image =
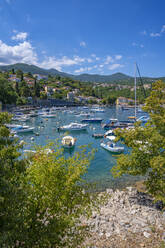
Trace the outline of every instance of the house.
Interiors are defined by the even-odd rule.
[[[37,74],[33,74],[33,78],[34,77],[38,80],[44,79],[47,80],[48,78],[48,76]]]
[[[35,81],[35,80],[29,77],[24,77],[24,81],[29,85],[27,86],[33,86]]]
[[[130,105],[134,104],[134,100],[129,98],[122,97],[118,97],[116,101],[116,105],[129,105],[130,103]]]
[[[16,77],[17,76],[13,76],[9,78],[8,81],[15,82],[21,82],[21,79]]]
[[[70,101],[74,101],[75,95],[73,92],[68,92],[67,95],[67,99]]]

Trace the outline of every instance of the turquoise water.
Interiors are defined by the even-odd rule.
[[[74,152],[80,150],[79,146],[84,145],[91,144],[93,148],[97,149],[95,156],[90,165],[87,175],[85,176],[88,181],[97,183],[97,190],[103,190],[109,187],[120,187],[125,186],[130,184],[140,178],[135,177],[125,176],[119,179],[114,179],[110,171],[116,162],[116,157],[111,153],[107,151],[100,147],[100,142],[104,139],[96,139],[92,137],[92,133],[105,133],[105,130],[102,129],[101,124],[93,124],[88,125],[87,131],[66,132],[77,138],[75,149],[71,151],[65,151],[64,154],[71,156]],[[35,127],[34,133],[38,133],[39,137],[31,133],[27,134],[23,134],[19,135],[21,140],[25,140],[26,144],[23,149],[33,149],[34,144],[41,145],[46,145],[50,141],[55,141],[58,137],[61,141],[62,136],[64,136],[64,132],[58,132],[56,128],[62,125],[66,125],[72,122],[77,122],[81,123],[81,121],[84,117],[77,115],[75,115],[81,111],[77,108],[71,108],[66,110],[56,112],[56,117],[47,119],[40,116],[31,118],[26,124]],[[122,111],[121,108],[112,107],[110,108],[105,108],[105,113],[96,113],[91,117],[99,117],[103,119],[103,122],[111,118],[116,118],[119,120],[127,120],[128,116],[134,115],[134,108],[126,111]],[[83,110],[83,112],[89,112],[89,110]],[[126,146],[125,148],[125,153],[128,151]],[[139,113],[139,117],[144,114]],[[32,142],[31,137],[35,138]]]

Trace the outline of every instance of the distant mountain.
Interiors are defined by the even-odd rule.
[[[17,64],[2,66],[0,66],[0,70],[3,71],[8,71],[12,69],[16,70],[20,69],[21,70],[25,73],[30,72],[33,74],[47,75],[51,75],[53,76],[58,75],[62,77],[68,77],[72,79],[79,80],[85,82],[106,82],[108,83],[113,82],[132,81],[133,79],[133,77],[127,75],[122,73],[115,73],[111,75],[106,75],[90,74],[86,74],[74,75],[61,72],[55,69],[45,69],[38,67],[34,65],[30,65],[22,63],[17,63]],[[165,77],[157,78],[153,78],[145,77],[143,78],[145,82],[154,81],[160,79],[164,81],[165,81]]]
[[[76,76],[74,76],[74,78],[81,81],[98,82],[109,82],[129,80],[133,78],[129,76],[122,73],[116,73],[111,75],[106,75],[90,74],[83,74]]]
[[[59,71],[55,69],[51,69],[47,70],[36,66],[34,65],[30,65],[22,63],[18,63],[16,64],[4,66],[0,66],[0,70],[3,71],[8,71],[12,69],[16,70],[20,69],[21,70],[25,73],[31,72],[32,74],[49,75],[49,74],[54,75],[59,75],[63,77],[67,77],[70,76],[70,75],[66,73],[60,72]]]

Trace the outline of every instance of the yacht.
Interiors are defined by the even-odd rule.
[[[65,125],[58,128],[59,132],[61,130],[65,130],[63,131],[68,130],[75,131],[86,130],[86,129],[88,125],[88,124],[73,123],[68,124],[70,125]]]

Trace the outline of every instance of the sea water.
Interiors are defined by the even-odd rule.
[[[72,156],[75,152],[80,151],[80,146],[85,145],[91,144],[91,148],[97,149],[96,150],[94,158],[91,162],[89,167],[88,172],[85,177],[88,182],[95,183],[97,190],[103,190],[107,188],[126,187],[124,186],[129,185],[139,179],[138,177],[133,177],[125,175],[118,179],[114,179],[111,172],[112,167],[116,164],[116,156],[108,151],[103,149],[100,144],[103,139],[97,139],[92,137],[92,133],[105,133],[100,123],[90,123],[88,126],[86,131],[78,131],[66,132],[77,139],[76,143],[75,148],[69,151],[64,150],[64,155],[68,156]],[[47,144],[51,141],[54,142],[59,138],[59,144],[61,144],[61,140],[64,135],[64,132],[58,132],[58,127],[69,124],[72,122],[76,122],[81,123],[81,120],[85,117],[78,115],[82,110],[78,108],[71,108],[64,110],[56,110],[56,117],[52,118],[44,118],[41,116],[34,117],[29,120],[26,124],[31,127],[35,127],[34,133],[28,133],[19,135],[20,139],[25,141],[24,149],[33,149],[34,144],[43,146]],[[103,119],[102,124],[110,118],[114,118],[120,120],[128,120],[128,116],[134,116],[134,108],[128,110],[122,111],[121,107],[108,107],[110,108],[105,108],[105,112],[101,113],[92,113],[91,118],[95,117]],[[87,109],[82,111],[84,112],[89,113],[91,109]],[[124,153],[128,153],[128,149],[125,145],[125,149]],[[139,113],[138,118],[143,114]],[[38,136],[35,135],[37,132]]]

